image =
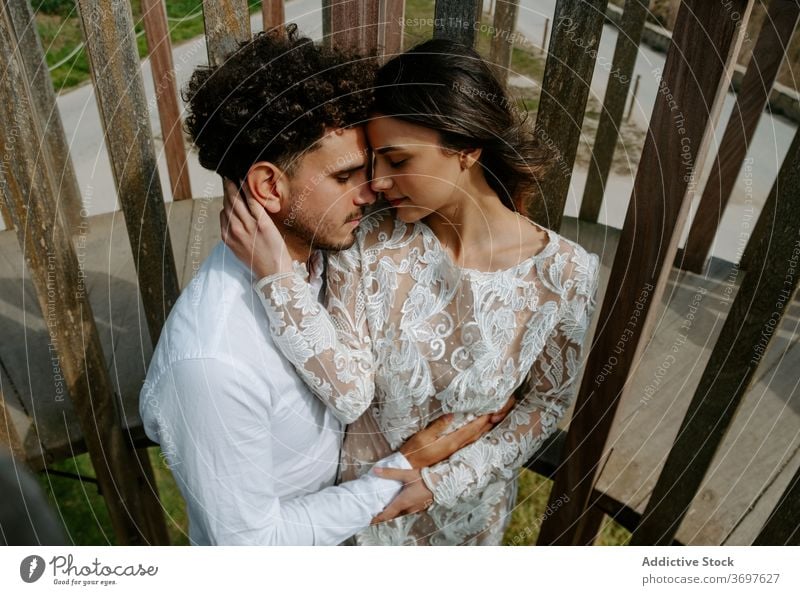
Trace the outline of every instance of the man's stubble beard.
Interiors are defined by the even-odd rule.
[[[335,252],[348,249],[355,243],[355,233],[350,233],[349,238],[343,241],[338,241],[331,239],[331,231],[335,228],[332,224],[324,221],[321,223],[317,220],[313,220],[309,217],[303,216],[297,216],[291,226],[285,226],[284,232],[291,235],[307,244],[310,248]]]

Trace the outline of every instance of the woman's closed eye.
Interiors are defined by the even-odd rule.
[[[398,168],[407,161],[407,159],[403,159],[398,161],[393,161],[389,160],[389,166],[394,169]]]

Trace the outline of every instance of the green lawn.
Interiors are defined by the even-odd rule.
[[[40,474],[39,480],[64,522],[70,541],[80,545],[113,544],[114,539],[105,505],[94,484],[52,475]],[[535,545],[541,523],[545,515],[552,481],[525,470],[520,481],[518,501],[505,537],[506,545]],[[73,0],[48,0],[37,13],[37,21],[47,53],[48,65],[64,59],[81,40],[80,26],[74,16]],[[188,544],[185,506],[176,485],[157,448],[151,448],[150,455],[170,533],[172,544]],[[167,7],[170,23],[172,41],[176,43],[203,34],[203,23],[200,14],[201,0],[167,0]],[[80,84],[90,78],[85,56],[82,50],[66,64],[52,72],[56,90]],[[540,83],[544,70],[544,57],[528,49],[514,47],[511,68]],[[608,518],[603,526],[597,544],[602,545],[623,545],[629,540],[631,534]],[[88,454],[54,464],[51,468],[90,477],[94,474]],[[432,19],[433,15],[433,0],[406,0],[406,18]],[[409,47],[432,36],[431,27],[423,26],[405,29],[405,47]],[[535,112],[539,99],[528,91],[515,90],[520,106]],[[489,36],[487,32],[478,39],[478,50],[488,56]],[[139,1],[134,0],[132,8],[138,32],[141,28]],[[146,55],[145,41],[143,35],[138,39],[140,56]],[[251,10],[258,10],[261,3],[251,3]]]

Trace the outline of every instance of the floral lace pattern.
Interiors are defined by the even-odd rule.
[[[328,256],[327,311],[314,298],[306,280],[305,266],[297,263],[294,271],[264,278],[254,284],[267,313],[275,342],[312,390],[349,426],[342,453],[342,480],[358,477],[374,462],[396,450],[406,439],[445,412],[456,413],[451,431],[478,415],[499,410],[516,390],[519,400],[507,418],[482,438],[437,465],[422,470],[423,480],[435,496],[430,509],[363,530],[355,539],[361,544],[499,544],[514,500],[516,473],[554,430],[573,400],[582,358],[583,343],[595,306],[600,259],[576,244],[547,229],[549,241],[541,252],[504,271],[484,272],[456,267],[425,223],[407,224],[376,212],[361,223],[354,247]]]

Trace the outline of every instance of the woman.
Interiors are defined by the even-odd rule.
[[[538,449],[571,404],[582,355],[582,344],[593,313],[598,271],[598,256],[521,216],[514,207],[533,195],[537,178],[549,159],[485,62],[471,49],[445,39],[430,40],[387,62],[376,77],[374,117],[365,127],[374,155],[373,190],[382,193],[391,208],[379,210],[362,220],[354,246],[328,257],[327,311],[319,307],[306,282],[304,267],[286,257],[258,259],[257,253],[287,254],[278,230],[270,223],[249,238],[222,236],[242,260],[250,263],[259,280],[255,285],[270,319],[273,338],[313,391],[350,424],[344,446],[342,479],[354,478],[442,413],[455,412],[454,429],[478,414],[497,411],[518,388],[519,402],[504,421],[482,439],[415,477],[415,471],[395,471],[433,504],[420,511],[371,526],[355,538],[359,544],[500,544],[515,496],[517,471]],[[226,201],[222,230],[232,219],[253,218],[241,201]]]

